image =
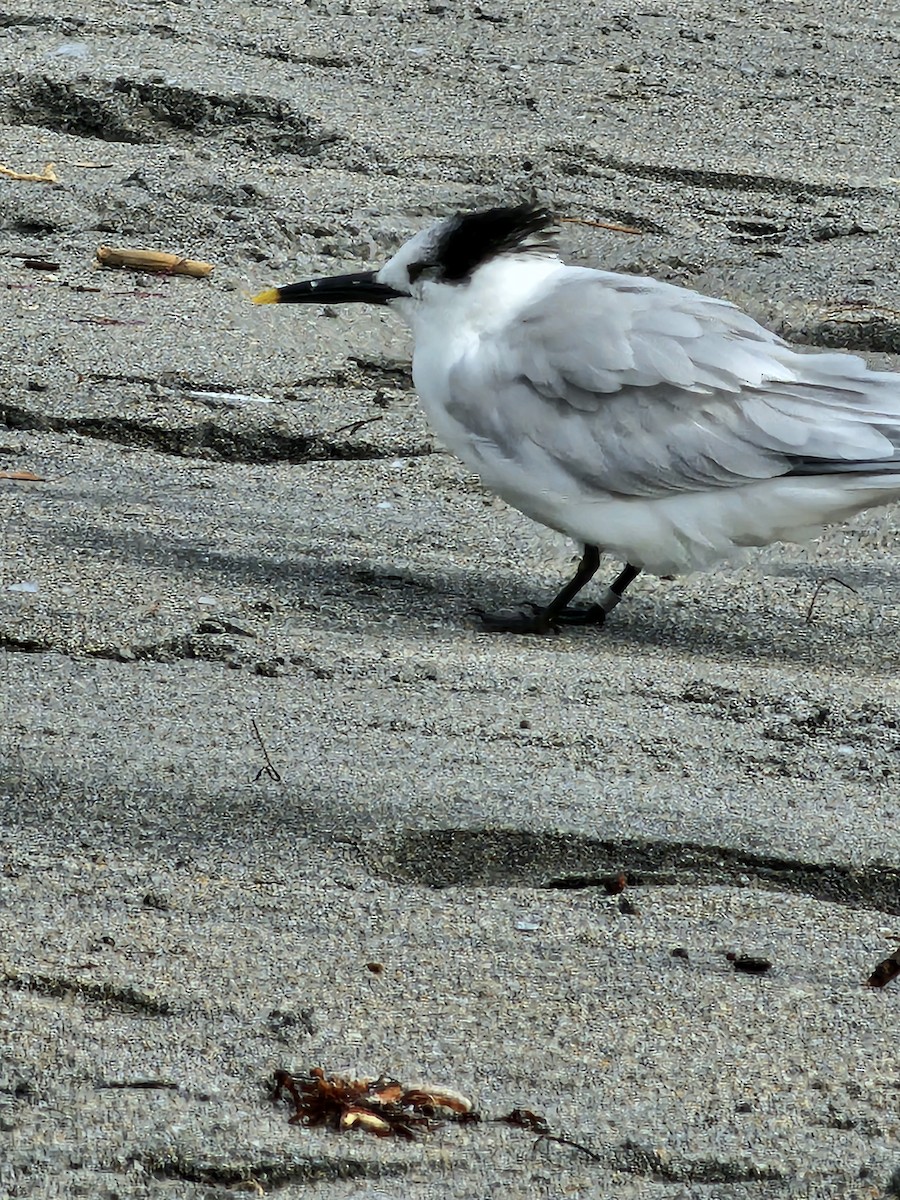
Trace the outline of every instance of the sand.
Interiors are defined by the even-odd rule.
[[[568,216],[635,223],[640,238],[566,225],[567,258],[662,277],[734,299],[786,335],[813,346],[850,346],[884,367],[898,361],[897,7],[807,3],[523,6],[432,3],[107,4],[89,0],[71,16],[46,3],[0,16],[0,163],[26,173],[55,162],[58,185],[0,179],[0,470],[34,472],[41,482],[0,481],[0,1195],[20,1197],[368,1197],[867,1198],[900,1194],[899,985],[866,989],[867,974],[900,943],[897,509],[864,515],[808,547],[776,547],[703,577],[638,581],[607,629],[536,639],[484,635],[472,610],[547,598],[571,567],[575,550],[492,499],[428,431],[410,384],[407,336],[388,313],[253,308],[247,297],[269,284],[375,265],[436,214],[535,195]],[[406,1141],[294,1127],[269,1093],[274,1070],[316,1067],[446,1084],[470,1095],[484,1120]],[[157,248],[215,264],[209,280],[99,270],[92,261],[98,245]],[[586,1149],[545,1141],[492,1119],[525,1107]],[[771,960],[765,975],[737,973],[728,952]],[[601,881],[622,870],[628,887],[611,896]]]

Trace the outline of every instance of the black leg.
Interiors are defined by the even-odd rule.
[[[573,578],[545,608],[534,606],[531,614],[489,614],[478,611],[484,626],[490,632],[509,632],[542,634],[556,630],[561,624],[574,625],[601,625],[619,602],[626,589],[640,573],[640,569],[628,564],[619,573],[599,603],[580,609],[569,608],[569,603],[594,575],[599,566],[600,550],[595,546],[586,546],[579,566]]]
[[[581,561],[573,578],[545,608],[535,608],[531,614],[520,613],[516,614],[502,613],[493,615],[482,612],[478,613],[486,629],[493,632],[546,633],[554,629],[561,613],[565,611],[569,603],[594,575],[599,566],[600,552],[596,546],[586,546]]]
[[[603,625],[606,619],[620,601],[625,591],[640,573],[640,569],[627,563],[607,590],[600,602],[581,609],[566,609],[555,617],[556,623],[570,625]]]

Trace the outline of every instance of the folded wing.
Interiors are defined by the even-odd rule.
[[[539,473],[559,495],[584,494],[586,489],[614,495],[652,497],[679,491],[735,486],[779,475],[900,472],[900,375],[872,371],[856,356],[837,353],[800,354],[730,304],[657,281],[578,268],[562,268],[540,300],[530,304],[496,337],[486,338],[459,361],[451,374],[449,412],[486,448],[485,462],[500,455],[508,464]]]

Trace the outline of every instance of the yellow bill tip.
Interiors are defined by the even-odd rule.
[[[269,288],[260,292],[251,299],[254,304],[273,304],[279,302],[279,290],[276,288]]]

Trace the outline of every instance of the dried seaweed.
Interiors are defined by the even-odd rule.
[[[355,1079],[338,1075],[328,1075],[318,1066],[305,1075],[294,1075],[284,1070],[275,1071],[273,1100],[288,1096],[295,1108],[289,1123],[311,1127],[324,1125],[339,1131],[357,1129],[381,1137],[398,1136],[411,1141],[419,1132],[426,1132],[448,1121],[475,1122],[480,1119],[468,1098],[452,1090],[434,1085],[407,1087],[385,1075],[375,1079]]]

